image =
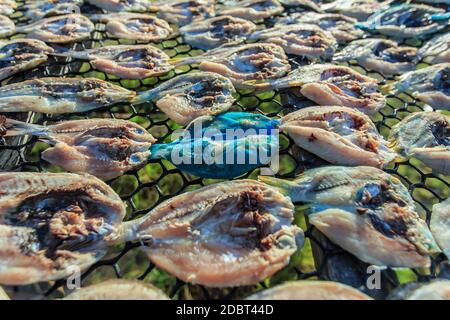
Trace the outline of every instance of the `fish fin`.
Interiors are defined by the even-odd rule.
[[[47,130],[45,127],[40,125],[27,123],[7,118],[4,116],[0,116],[0,136],[12,136],[35,135],[45,135]]]

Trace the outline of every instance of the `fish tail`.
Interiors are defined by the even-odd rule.
[[[155,89],[138,92],[131,102],[133,104],[140,104],[154,100],[157,97],[159,90],[158,91],[156,87]]]
[[[283,194],[287,196],[291,196],[296,185],[294,182],[288,180],[276,178],[271,176],[258,176],[258,180],[276,188]]]
[[[201,62],[203,59],[199,57],[192,57],[189,56],[185,57],[177,57],[169,59],[169,63],[177,67],[180,66],[191,64],[195,64]]]
[[[170,154],[172,150],[172,145],[170,144],[153,144],[150,148],[150,153],[149,160],[160,159],[170,159]]]
[[[45,126],[34,124],[27,123],[7,118],[4,116],[0,116],[0,136],[12,136],[35,135],[45,135],[47,130]]]

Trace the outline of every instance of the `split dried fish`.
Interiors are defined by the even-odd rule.
[[[219,15],[229,15],[240,18],[246,19],[252,21],[264,19],[277,15],[283,12],[284,10],[283,6],[276,0],[247,0],[239,1],[233,0],[225,1],[225,5],[223,9],[219,11]]]
[[[295,202],[304,202],[311,203],[307,213],[308,221],[332,241],[364,262],[380,266],[417,268],[430,266],[430,258],[440,251],[425,221],[420,218],[416,211],[416,207],[406,187],[395,177],[390,175],[379,169],[371,167],[335,167],[331,166],[309,170],[293,181],[282,180],[267,176],[259,178],[262,181],[278,187]]]
[[[398,38],[420,38],[439,31],[445,28],[450,23],[445,10],[425,5],[409,4],[402,5],[395,5],[381,9],[372,15],[366,22],[357,24],[358,27],[366,31],[374,32],[383,34]]]
[[[433,206],[430,224],[430,228],[438,244],[447,257],[450,257],[450,198],[447,199]]]
[[[28,18],[34,21],[45,18],[61,15],[75,13],[80,13],[80,7],[84,2],[84,0],[36,0],[32,2],[26,2],[21,8],[25,10],[24,15]]]
[[[320,7],[320,1],[318,0],[279,0],[279,1],[283,6],[288,7],[302,7],[318,12],[323,12],[321,8]]]
[[[175,122],[182,125],[187,125],[193,120],[201,116],[214,115],[226,112],[231,106],[235,100],[232,94],[236,92],[230,80],[218,74],[209,72],[194,72],[178,76],[165,82],[151,90],[139,93],[133,103],[139,103],[152,100],[156,102],[157,107],[166,114]]]
[[[345,107],[323,106],[319,107],[308,107],[284,116],[281,120],[280,130],[285,130],[298,146],[334,164],[347,165],[351,166],[360,165],[372,166],[381,168],[395,158],[396,154],[387,147],[387,143],[378,132],[376,127],[369,117],[357,110]]]
[[[125,215],[125,207],[119,196],[106,184],[92,176],[71,174],[32,173],[11,172],[13,173],[0,173],[0,236],[0,283],[8,285],[20,285],[60,279],[72,275],[75,266],[85,270],[106,254],[106,243],[114,243],[113,234]]]
[[[54,78],[50,77],[30,80],[18,83],[11,84],[0,87],[0,112],[26,112],[31,111],[51,114],[66,113],[83,112],[123,102],[130,102],[135,96],[135,92],[126,89],[108,82],[94,78]]]
[[[426,61],[427,61],[433,64],[442,63],[450,63],[450,31],[441,35],[436,36],[429,40],[419,49],[416,62],[427,57]]]
[[[248,38],[251,40],[255,40],[268,42],[276,44],[282,47],[286,53],[306,57],[312,59],[324,59],[331,58],[337,47],[337,41],[330,32],[326,31],[315,25],[311,24],[301,24],[285,25],[276,25],[275,27],[255,32]]]
[[[414,157],[420,160],[438,172],[445,174],[450,174],[450,117],[441,113],[433,112],[419,112],[412,114],[393,127],[389,138],[392,147],[403,156]]]
[[[305,23],[308,24],[314,24],[325,30],[330,32],[338,42],[348,42],[359,38],[363,36],[364,32],[354,27],[357,20],[353,18],[340,14],[307,12],[302,12],[300,13],[293,13],[288,16],[277,19],[277,24],[285,25]]]
[[[333,60],[337,62],[356,60],[358,64],[367,69],[379,72],[387,76],[399,74],[409,71],[414,70],[416,66],[415,61],[417,53],[417,48],[405,46],[400,46],[394,41],[383,39],[361,39],[352,42],[335,55],[334,54]]]
[[[159,0],[161,1],[152,2],[152,10],[157,11],[157,16],[165,21],[182,26],[189,24],[195,21],[203,20],[215,16],[215,1],[211,0]]]
[[[151,7],[151,1],[147,0],[85,0],[89,3],[97,7],[105,10],[111,12],[144,12],[148,11]]]
[[[253,86],[259,89],[271,89],[294,88],[298,87],[301,94],[307,98],[321,105],[334,105],[350,107],[357,109],[367,114],[373,114],[385,106],[386,100],[384,96],[377,91],[377,80],[363,75],[348,67],[332,65],[333,64],[313,64],[297,68],[286,76],[280,79],[265,81],[247,81],[243,84]]]
[[[232,43],[236,44],[245,40],[257,29],[255,24],[247,20],[226,15],[224,15],[192,23],[181,28],[180,31],[184,39],[184,41],[194,47],[206,50],[212,49],[224,44]]]
[[[158,206],[142,219],[136,231],[139,237],[143,239],[151,237],[150,245],[144,249],[153,263],[158,267],[167,271],[183,281],[215,287],[230,287],[255,284],[270,276],[288,264],[291,255],[303,246],[304,235],[301,229],[293,224],[294,207],[291,201],[276,190],[262,183],[251,180],[237,180],[211,185],[174,197]]]
[[[247,300],[373,300],[372,298],[354,288],[337,282],[327,281],[290,281],[255,294],[247,298]]]
[[[393,84],[393,92],[397,94],[406,91],[411,91],[413,96],[434,108],[450,110],[450,63],[442,63],[423,68],[418,70],[412,71],[402,75],[397,82]]]
[[[251,80],[266,80],[279,78],[287,74],[291,69],[286,55],[281,47],[277,45],[269,43],[254,43],[252,44],[246,44],[235,46],[233,45],[220,47],[195,57],[189,58],[176,59],[173,61],[177,66],[182,65],[199,63],[199,68],[204,71],[211,71],[222,75],[230,79],[236,88],[241,89],[251,89],[255,88],[251,83],[247,84],[245,82]]]
[[[1,15],[0,16],[0,38],[4,38],[11,35],[15,33],[16,29],[15,27],[15,23],[9,18],[5,16]]]
[[[79,289],[64,298],[64,300],[170,300],[170,298],[162,291],[149,283],[136,280],[131,280],[116,279],[112,280],[108,280],[103,282]]]
[[[333,2],[320,5],[322,9],[327,12],[338,13],[354,18],[360,21],[364,21],[368,18],[375,12],[388,5],[392,1],[364,0],[336,0]]]
[[[387,299],[392,300],[450,300],[450,280],[433,280],[430,282],[414,282],[405,284],[401,286],[390,294]]]
[[[26,39],[16,39],[0,43],[0,81],[20,72],[31,69],[47,61],[48,55],[54,53],[54,50],[43,42],[38,40]]]
[[[45,126],[26,123],[2,117],[0,123],[3,128],[3,136],[14,136],[31,135],[36,136],[49,143],[51,147],[42,152],[41,158],[68,171],[76,173],[88,173],[104,180],[108,180],[120,176],[130,170],[142,167],[150,155],[149,147],[157,141],[143,128],[139,125],[129,121],[114,119],[97,119],[64,121],[53,125]]]
[[[93,68],[97,69],[106,73],[111,74],[124,79],[143,79],[149,77],[162,75],[168,72],[174,68],[169,62],[170,58],[161,50],[151,45],[116,45],[112,46],[107,46],[81,51],[70,51],[56,54],[59,55],[89,61]]]
[[[16,27],[16,31],[19,33],[26,33],[28,38],[38,39],[39,40],[50,43],[70,43],[84,40],[90,38],[91,32],[93,32],[95,28],[93,23],[86,17],[80,14],[70,14],[68,15],[57,16],[43,19],[27,25]]]
[[[167,22],[154,16],[148,14],[130,13],[111,13],[107,14],[96,14],[89,17],[94,21],[99,21],[106,24],[105,30],[114,38],[135,40],[145,42],[160,41],[168,38],[172,35],[173,30]]]
[[[4,15],[9,16],[14,13],[15,9],[17,8],[17,4],[15,0],[0,0],[0,15]]]

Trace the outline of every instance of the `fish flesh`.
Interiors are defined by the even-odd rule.
[[[0,0],[0,15],[4,15],[9,16],[14,13],[15,9],[17,8],[17,4],[15,0]]]
[[[323,12],[323,11],[320,7],[320,1],[318,0],[279,0],[280,3],[284,6],[289,8],[290,7],[304,7],[304,8],[312,10],[316,12]]]
[[[209,72],[203,72],[199,71],[181,75],[167,81],[153,89],[138,93],[133,103],[136,104],[147,101],[156,101],[156,106],[178,124],[186,125],[195,119],[202,116],[214,115],[226,112],[232,105],[235,100],[233,96],[235,90],[233,85],[230,80],[218,74]]]
[[[369,17],[367,21],[356,25],[357,27],[369,32],[378,33],[398,38],[421,38],[445,28],[449,23],[449,19],[444,9],[436,8],[426,5],[406,4],[395,5],[381,9]]]
[[[289,54],[305,57],[311,59],[324,59],[331,58],[337,47],[337,41],[330,32],[326,31],[315,25],[311,24],[302,24],[284,25],[277,25],[271,28],[255,32],[249,37],[249,40],[263,41],[276,44],[280,46]]]
[[[86,17],[80,14],[69,14],[42,19],[30,24],[16,27],[16,31],[19,33],[24,33],[28,35],[26,37],[40,40],[49,43],[70,43],[84,40],[90,38],[91,32],[93,32],[95,28],[94,24]]]
[[[388,296],[388,300],[450,300],[450,280],[433,280],[429,282],[414,282],[405,284],[401,286],[395,290]]]
[[[356,19],[359,21],[364,21],[368,18],[375,12],[388,5],[392,1],[364,0],[336,0],[330,3],[323,4],[319,7],[324,11],[334,13],[339,13]]]
[[[289,114],[283,117],[281,121],[280,129],[286,131],[298,146],[334,164],[354,166],[359,165],[371,166],[382,168],[396,157],[396,153],[393,152],[388,148],[387,143],[379,133],[376,127],[369,117],[358,110],[344,107],[334,106],[322,106],[318,107],[308,107]]]
[[[164,144],[153,144],[150,150],[151,154],[150,159],[165,159],[169,161],[180,170],[202,178],[225,179],[235,178],[264,165],[270,164],[272,158],[276,156],[278,151],[278,120],[273,120],[263,115],[244,112],[229,112],[215,116],[206,116],[198,118],[189,124],[183,133],[175,136],[172,142]]]
[[[135,40],[145,42],[149,42],[165,40],[172,36],[173,30],[167,22],[154,16],[148,14],[132,13],[128,13],[115,13],[91,15],[90,18],[94,21],[98,21],[106,24],[105,29],[109,35],[115,38]]]
[[[93,68],[118,77],[124,79],[144,79],[150,77],[166,74],[174,68],[169,62],[170,58],[161,50],[151,45],[114,45],[112,46],[107,46],[81,51],[69,51],[56,54],[56,55],[85,60],[89,61]]]
[[[401,76],[397,82],[393,84],[392,92],[396,94],[406,91],[410,91],[414,97],[429,105],[433,108],[450,110],[450,63],[444,63],[440,64],[437,64],[417,70],[406,73]]]
[[[430,228],[438,244],[447,257],[450,257],[450,198],[449,198],[433,206],[430,224]]]
[[[373,300],[372,298],[352,287],[338,282],[328,281],[290,281],[288,282],[259,292],[248,297],[247,300]]]
[[[207,19],[205,20],[193,22],[180,28],[180,32],[183,37],[185,42],[196,48],[207,50],[216,48],[224,44],[232,43],[234,44],[242,42],[248,38],[256,29],[256,25],[253,23],[247,20],[227,15]]]
[[[15,33],[16,29],[15,26],[15,24],[11,19],[6,16],[0,15],[0,38],[4,38],[11,35]]]
[[[107,107],[114,104],[130,102],[135,96],[135,92],[126,89],[108,82],[94,78],[56,78],[51,77],[29,80],[0,87],[0,112],[28,112],[30,111],[51,114],[84,112],[103,107]]]
[[[152,2],[152,6],[151,10],[156,11],[158,17],[170,23],[180,26],[184,26],[193,22],[203,20],[215,16],[215,1],[211,0],[162,0],[160,1]]]
[[[151,1],[147,0],[87,0],[85,1],[97,7],[105,10],[111,12],[144,12],[148,11],[151,7]]]
[[[277,24],[285,25],[305,23],[308,24],[314,24],[325,30],[330,32],[338,42],[343,43],[351,41],[360,38],[364,35],[364,31],[358,29],[354,27],[357,20],[353,18],[340,14],[307,12],[303,12],[299,13],[294,13],[276,20]]]
[[[28,39],[16,39],[5,42],[0,42],[0,81],[20,72],[31,69],[47,61],[49,55],[55,51],[43,42],[38,40]]]
[[[427,62],[434,64],[443,63],[450,63],[450,31],[443,34],[436,36],[424,43],[422,47],[418,51],[416,62],[417,62],[425,58]]]
[[[108,185],[92,176],[63,173],[35,173],[11,172],[9,173],[0,173],[0,188],[2,195],[0,199],[0,283],[7,285],[20,285],[60,279],[72,275],[75,266],[84,271],[107,253],[105,243],[114,242],[114,232],[125,215],[125,206],[121,199]]]
[[[177,66],[189,64],[199,64],[200,70],[214,72],[226,77],[230,79],[235,87],[239,89],[251,89],[256,88],[251,84],[245,84],[246,81],[253,80],[266,80],[279,78],[287,74],[292,69],[284,51],[280,46],[269,43],[253,43],[235,46],[233,45],[220,47],[206,52],[203,54],[190,58],[174,59],[173,63]]]
[[[130,170],[140,168],[146,163],[150,153],[149,149],[156,140],[143,128],[138,124],[128,121],[116,119],[96,119],[64,121],[56,124],[45,126],[26,123],[6,118],[1,115],[0,120],[3,131],[0,135],[11,136],[34,135],[52,146],[41,153],[41,158],[70,172],[79,173],[89,173],[103,180],[108,180],[118,177]]]
[[[383,39],[362,39],[354,41],[349,44],[339,52],[334,55],[333,60],[337,62],[341,62],[355,60],[358,64],[367,69],[376,71],[386,76],[401,74],[415,69],[416,65],[414,61],[416,59],[417,49],[413,47],[405,46],[400,46],[394,41]]]
[[[131,280],[115,279],[113,280],[109,280],[93,285],[79,289],[68,295],[62,300],[138,300],[170,300],[170,298],[162,291],[149,283],[136,280]]]
[[[239,1],[233,0],[225,1],[225,7],[218,11],[220,15],[228,15],[249,20],[252,21],[264,19],[277,15],[283,12],[284,10],[283,6],[276,0],[247,0]]]
[[[428,267],[432,256],[437,255],[440,251],[425,221],[420,218],[416,210],[416,206],[407,189],[399,179],[377,168],[360,166],[356,167],[350,167],[328,166],[306,171],[294,181],[283,180],[267,176],[259,177],[261,181],[280,188],[283,194],[288,195],[293,202],[306,202],[310,204],[307,214],[309,222],[333,242],[366,263],[379,266],[416,268],[417,267]]]
[[[277,272],[289,263],[290,256],[303,246],[304,238],[302,230],[293,224],[294,207],[291,201],[275,189],[254,180],[236,180],[211,185],[173,197],[155,208],[141,220],[136,230],[137,235],[142,239],[150,237],[149,246],[144,249],[151,261],[158,267],[186,282],[213,287],[230,287],[255,284]]]
[[[385,106],[386,102],[385,98],[381,93],[377,92],[377,80],[363,75],[348,67],[329,64],[313,64],[311,65],[301,66],[284,77],[280,79],[265,81],[247,81],[243,84],[253,86],[261,90],[291,88],[299,88],[300,93],[307,98],[321,105],[333,105],[351,107],[359,110],[367,114],[373,114]]]
[[[418,112],[410,115],[404,119],[392,128],[389,140],[391,143],[391,147],[405,157],[414,157],[420,160],[437,172],[445,174],[450,174],[450,117],[446,115],[436,112]]]
[[[80,7],[84,2],[84,0],[45,0],[47,1],[40,0],[36,0],[32,2],[27,2],[20,8],[25,10],[24,15],[28,18],[34,21],[49,17],[67,14],[76,13],[80,13]]]

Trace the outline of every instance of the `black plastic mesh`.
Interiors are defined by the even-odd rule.
[[[153,266],[138,248],[140,243],[129,243],[112,249],[108,256],[93,266],[83,274],[83,285],[115,277],[134,278],[152,282],[173,298],[198,299],[220,298],[233,299],[245,297],[250,293],[276,284],[286,280],[305,279],[329,279],[344,282],[364,290],[377,298],[382,298],[401,282],[417,280],[426,281],[437,276],[436,266],[444,257],[439,257],[429,270],[410,270],[394,271],[389,269],[382,271],[383,289],[371,292],[364,288],[367,266],[331,243],[304,221],[301,206],[297,206],[297,222],[305,231],[308,240],[303,248],[293,256],[290,265],[269,279],[256,286],[230,289],[209,289],[201,286],[185,284]],[[108,182],[127,204],[128,208],[127,220],[143,215],[160,203],[178,194],[214,182],[210,179],[202,179],[181,172],[165,161],[153,160],[144,167]],[[141,105],[120,105],[87,113],[66,115],[19,114],[6,116],[41,124],[49,124],[62,120],[99,117],[129,119],[141,123],[155,138],[165,140],[177,126],[151,103]],[[175,70],[164,76],[142,80],[121,80],[93,69],[88,62],[51,57],[47,63],[33,70],[21,73],[3,81],[3,84],[17,82],[32,78],[51,76],[68,76],[95,77],[113,82],[135,91],[150,89],[177,74],[189,72],[193,67],[187,66]],[[450,193],[449,178],[432,174],[430,169],[414,159],[396,163],[385,170],[403,179],[428,222],[432,205],[448,197]],[[59,171],[56,167],[40,160],[40,153],[47,145],[34,138],[2,138],[0,142],[0,168],[4,171]],[[295,110],[294,106],[313,105],[312,101],[306,101],[292,93],[271,91],[257,94],[250,92],[240,92],[233,109],[262,113],[274,118]],[[278,177],[291,178],[308,168],[317,167],[326,163],[296,146],[288,136],[280,134],[280,170]],[[423,110],[423,105],[407,93],[396,96],[388,95],[388,105],[372,118],[380,131],[386,137],[391,127],[411,112]],[[32,297],[36,294],[44,294],[50,298],[61,297],[64,293],[65,280],[54,283],[12,288],[24,297]],[[103,24],[97,24],[92,40],[71,45],[72,49],[80,50],[106,45],[135,43],[131,41],[109,39],[103,30]],[[171,57],[197,54],[202,51],[193,49],[178,36],[155,45],[161,48]],[[384,79],[381,75],[351,64],[356,70],[381,80],[381,84],[389,83],[393,79]],[[19,9],[12,18],[18,24],[26,22]],[[290,57],[292,68],[305,64],[304,60]],[[86,14],[96,12],[95,8],[85,5],[81,11]],[[256,178],[259,169],[244,176]],[[416,41],[407,44],[421,45]]]

